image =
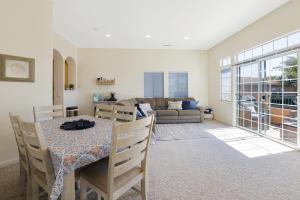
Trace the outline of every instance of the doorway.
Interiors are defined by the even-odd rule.
[[[53,105],[63,105],[64,101],[63,96],[64,98],[64,60],[62,55],[55,49],[53,51]]]

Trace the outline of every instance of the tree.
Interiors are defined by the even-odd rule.
[[[286,81],[285,80],[285,85],[288,86],[297,87],[297,81],[289,80],[292,79],[297,79],[298,75],[297,73],[297,69],[298,61],[296,57],[292,56],[288,56],[286,60],[285,62],[284,60],[284,65],[285,67],[283,69],[283,75],[285,79],[290,79]]]

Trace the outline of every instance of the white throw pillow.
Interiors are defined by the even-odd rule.
[[[141,109],[146,116],[148,116],[148,111],[152,111],[152,109],[149,103],[141,103],[143,104],[139,104],[140,109]]]
[[[169,101],[168,104],[168,109],[171,110],[182,110],[182,101],[174,101],[176,102]]]

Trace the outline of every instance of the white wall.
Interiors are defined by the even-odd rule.
[[[0,166],[7,164],[16,160],[18,156],[17,149],[12,129],[9,120],[8,113],[13,112],[21,115],[23,119],[29,120],[33,120],[32,105],[46,105],[52,103],[52,57],[53,41],[52,18],[52,2],[49,0],[28,0],[24,1],[16,0],[1,0],[0,13],[0,22],[1,26],[0,41],[0,54],[5,54],[33,58],[35,59],[35,83],[15,82],[0,82],[0,128]]]
[[[216,46],[210,49],[208,53],[209,71],[208,75],[209,77],[209,100],[210,106],[212,106],[215,112],[215,118],[220,121],[224,122],[228,124],[233,124],[233,102],[220,102],[220,73],[219,60],[226,56],[232,56],[237,53],[241,51],[257,45],[268,41],[285,34],[300,29],[300,10],[299,12],[300,4],[300,0],[293,0],[254,23]]]
[[[68,57],[72,57],[75,61],[77,64],[77,56],[78,52],[77,51],[77,47],[75,45],[59,34],[54,32],[53,35],[54,39],[53,44],[54,47],[52,47],[60,52],[60,53],[64,58],[65,60]]]
[[[92,114],[92,94],[97,91],[103,92],[116,91],[118,99],[123,99],[144,96],[144,72],[158,71],[165,72],[165,96],[168,97],[168,72],[181,71],[189,72],[189,96],[194,97],[200,101],[200,105],[206,106],[208,103],[208,82],[207,75],[208,71],[207,64],[207,54],[205,51],[189,50],[139,50],[117,49],[78,49],[78,84],[80,113],[88,114]],[[102,77],[109,78],[115,78],[116,82],[115,86],[96,86],[96,77]]]

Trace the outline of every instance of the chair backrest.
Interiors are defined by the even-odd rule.
[[[145,176],[148,150],[152,127],[153,125],[153,115],[133,122],[123,123],[114,122],[113,128],[111,150],[109,159],[108,178],[108,195],[111,196],[113,195],[115,199],[119,197],[123,193],[114,194],[114,182],[116,178],[127,173],[132,170],[138,169],[139,173],[128,182],[132,182],[139,181]],[[121,188],[124,187],[131,187],[133,186],[128,186],[127,181],[118,191],[126,191],[131,188]]]
[[[114,105],[103,104],[99,103],[101,104],[97,104],[96,107],[95,117],[98,118],[109,119],[113,119],[114,115]]]
[[[9,115],[11,123],[14,133],[16,141],[18,147],[19,155],[20,165],[22,165],[24,169],[25,169],[28,174],[29,170],[29,164],[28,157],[25,146],[22,134],[19,123],[19,116],[17,116],[10,112]]]
[[[35,106],[33,107],[34,117],[35,122],[37,122],[51,119],[58,118],[63,118],[64,116],[64,106],[62,105],[52,105],[48,106]]]
[[[42,129],[39,123],[25,122],[19,119],[19,122],[24,140],[25,145],[27,152],[29,160],[32,176],[37,183],[39,185],[48,192],[50,191],[54,182],[54,176],[52,163],[49,154],[48,149],[43,133]]]
[[[131,122],[136,120],[137,108],[138,107],[132,106],[119,106],[117,105],[113,108],[115,109],[114,116],[114,120],[124,122]]]

